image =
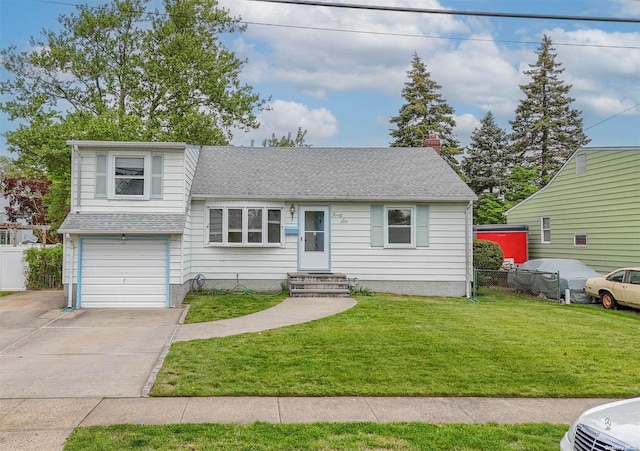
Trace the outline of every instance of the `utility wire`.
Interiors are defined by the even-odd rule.
[[[622,111],[604,119],[586,128],[584,128],[584,131],[591,129],[599,125],[625,113],[636,108],[640,107],[640,103],[639,103],[635,105]]]
[[[278,24],[248,21],[240,20],[247,25],[265,26],[298,29],[349,33],[379,35],[387,36],[408,37],[448,40],[465,41],[492,42],[515,44],[539,45],[541,42],[528,41],[506,40],[486,38],[452,37],[448,37],[429,35],[424,35],[404,33],[382,32],[359,30],[338,29],[332,28],[304,26],[298,25]],[[582,47],[605,48],[623,49],[638,50],[640,47],[636,46],[626,46],[614,45],[574,43],[569,43],[553,42],[553,46],[569,46]]]
[[[622,23],[631,23],[640,24],[640,18],[626,18],[604,17],[561,15],[510,13],[473,11],[451,10],[419,8],[368,5],[356,4],[327,2],[300,0],[246,0],[257,2],[287,4],[303,6],[319,6],[336,8],[378,11],[410,12],[417,13],[469,16],[528,19],[564,20],[575,21],[605,22]]]
[[[461,37],[447,37],[428,35],[421,35],[405,33],[381,32],[361,30],[338,29],[334,28],[305,26],[300,25],[280,24],[240,20],[239,22],[250,25],[297,29],[364,34],[387,36],[408,37],[460,41],[493,42],[513,44],[539,45],[539,42],[527,41],[490,39]],[[638,46],[626,46],[616,45],[568,43],[554,42],[554,46],[563,46],[622,49],[636,50],[640,49]],[[99,6],[92,6],[80,3],[73,3],[51,0],[34,0],[41,3],[45,3],[88,8],[96,8]],[[250,1],[259,1],[279,3],[302,4],[313,4],[309,2],[299,2],[292,0],[247,0]],[[146,15],[168,15],[166,13],[146,11]],[[436,13],[450,13],[450,10],[432,10]],[[326,6],[335,6],[330,3],[318,2],[319,5]],[[476,13],[479,14],[509,14],[507,13]],[[472,15],[477,14],[469,11],[467,15]],[[337,6],[343,6],[347,4],[334,4]],[[359,5],[364,8],[366,5]],[[377,8],[375,7],[366,7],[369,8]],[[636,20],[640,23],[640,19]]]

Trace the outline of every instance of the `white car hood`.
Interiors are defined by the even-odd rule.
[[[587,410],[576,422],[593,428],[607,435],[625,443],[635,448],[640,449],[640,398],[634,398],[626,400],[610,403]]]

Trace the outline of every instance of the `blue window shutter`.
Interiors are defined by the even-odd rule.
[[[384,244],[383,226],[384,224],[384,206],[375,204],[371,205],[370,224],[370,245],[373,247],[382,247]]]
[[[429,245],[429,205],[417,205],[416,210],[416,245],[419,247],[425,247]]]
[[[151,157],[151,198],[162,198],[163,194],[163,154],[153,154]]]
[[[95,190],[94,194],[96,198],[102,198],[107,197],[107,154],[96,153],[95,178]]]

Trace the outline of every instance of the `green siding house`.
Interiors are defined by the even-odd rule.
[[[525,224],[529,226],[529,258],[567,258],[576,259],[603,273],[625,266],[640,266],[640,147],[616,147],[612,148],[582,148],[575,152],[549,183],[542,189],[507,211],[507,224]]]

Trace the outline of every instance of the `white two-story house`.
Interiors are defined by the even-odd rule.
[[[101,307],[178,307],[198,276],[210,287],[232,288],[238,285],[253,289],[278,289],[287,279],[287,273],[298,271],[345,273],[370,290],[412,294],[458,296],[468,295],[472,271],[472,202],[477,197],[432,148],[274,148],[206,147],[177,143],[152,143],[72,141],[72,209],[58,231],[64,235],[64,281],[68,304],[78,308]]]

